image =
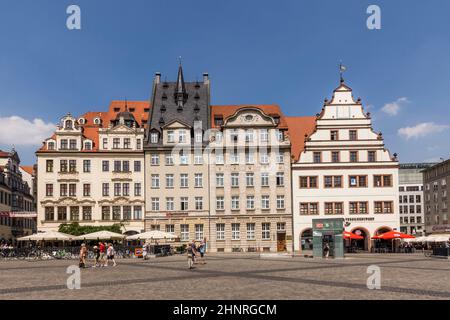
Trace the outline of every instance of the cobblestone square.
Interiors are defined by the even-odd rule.
[[[81,269],[81,290],[71,290],[67,288],[66,281],[69,276],[66,272],[67,267],[78,262],[67,260],[35,261],[0,261],[0,299],[189,299],[375,299],[450,299],[450,261],[425,257],[419,254],[407,255],[378,255],[364,254],[352,255],[340,260],[325,260],[300,257],[288,258],[279,257],[261,258],[255,254],[223,254],[208,256],[206,265],[196,265],[195,269],[189,271],[185,256],[177,256],[158,258],[145,261],[140,259],[130,260],[118,260],[118,267]],[[366,285],[368,276],[367,268],[372,265],[380,266],[381,272],[381,290],[369,290]]]

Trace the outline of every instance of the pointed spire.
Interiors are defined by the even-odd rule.
[[[186,90],[185,89],[185,84],[183,75],[183,71],[181,61],[181,55],[179,58],[179,66],[177,79],[176,92],[178,94],[185,94]]]

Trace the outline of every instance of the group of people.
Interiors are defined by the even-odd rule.
[[[14,248],[11,243],[9,243],[5,241],[6,242],[1,242],[0,245],[0,249],[7,250],[5,249],[10,249],[10,250]]]
[[[113,268],[117,265],[115,259],[115,251],[112,243],[107,244],[99,241],[98,246],[94,246],[93,249],[95,261],[94,267],[108,267],[110,260],[113,264]],[[81,246],[79,256],[79,268],[86,268],[86,262],[88,254],[88,250],[84,242]]]
[[[204,238],[197,246],[197,244],[194,240],[190,242],[188,246],[187,247],[188,259],[192,259],[194,265],[198,263],[202,264],[206,264],[205,258],[206,246],[206,238]],[[200,259],[200,261],[197,261],[198,256]],[[192,265],[189,265],[189,268],[192,268]]]

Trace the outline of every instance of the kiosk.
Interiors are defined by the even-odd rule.
[[[344,225],[344,218],[331,218],[329,219],[312,219],[313,227],[313,253],[314,257],[324,257],[324,248],[328,243],[329,251],[329,257],[334,258],[344,258],[344,241],[343,237]]]

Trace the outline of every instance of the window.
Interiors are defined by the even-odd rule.
[[[45,207],[45,221],[54,221],[54,207]]]
[[[249,187],[253,187],[254,185],[254,173],[247,172],[246,175],[246,186]]]
[[[48,143],[48,150],[55,150],[55,142],[51,141],[49,142]]]
[[[105,172],[109,172],[109,161],[105,160],[103,160],[102,163],[102,171]]]
[[[285,196],[283,195],[277,195],[277,209],[284,209],[285,207]]]
[[[67,160],[60,160],[60,172],[67,172],[68,170],[67,164]]]
[[[338,163],[340,160],[339,151],[332,151],[331,154],[331,162],[336,163]]]
[[[83,172],[88,173],[91,171],[91,161],[89,160],[83,160]]]
[[[269,195],[262,195],[261,198],[261,208],[264,210],[270,209],[270,204]]]
[[[247,240],[255,240],[255,223],[247,223]]]
[[[342,176],[324,176],[324,187],[327,188],[341,188],[342,186]]]
[[[121,172],[122,168],[121,170],[121,165],[122,165],[121,161],[114,161],[114,172]]]
[[[136,220],[141,220],[142,218],[142,207],[140,206],[134,206],[133,211],[134,209],[133,214],[133,219]]]
[[[352,214],[367,214],[368,212],[368,203],[366,202],[349,202],[349,213]]]
[[[263,164],[268,164],[269,162],[269,156],[267,152],[268,151],[261,151],[260,154],[260,163]]]
[[[46,172],[53,172],[53,160],[46,160]]]
[[[74,173],[76,172],[76,160],[69,160],[69,172]]]
[[[333,141],[337,141],[338,139],[338,131],[336,130],[332,130],[330,133],[330,140]]]
[[[137,172],[141,172],[141,161],[134,161],[134,171]]]
[[[157,154],[151,154],[151,164],[152,166],[156,166],[159,165],[159,155]]]
[[[122,188],[122,195],[126,197],[129,196],[129,183],[123,183]]]
[[[223,187],[224,185],[224,174],[222,173],[216,173],[216,187]]]
[[[159,198],[157,197],[152,197],[151,200],[151,210],[154,211],[159,211]]]
[[[284,172],[277,172],[276,175],[276,185],[279,186],[284,186]]]
[[[172,174],[166,174],[166,188],[173,188],[174,186],[174,175]]]
[[[317,188],[318,186],[317,181],[318,177],[316,176],[302,176],[298,179],[300,179],[300,188]]]
[[[73,221],[79,221],[80,217],[79,216],[79,207],[77,206],[73,206],[71,207],[70,208],[70,220]],[[107,208],[109,208],[108,206]]]
[[[188,209],[188,197],[181,197],[180,200],[181,206],[180,206],[182,211],[187,211]]]
[[[124,149],[131,149],[131,142],[130,138],[124,138]]]
[[[154,144],[159,142],[158,141],[159,136],[157,132],[152,132],[150,136],[151,142],[152,143]]]
[[[113,214],[113,220],[117,221],[120,220],[121,220],[121,207],[119,206],[113,206],[113,210],[112,208]]]
[[[71,183],[70,185],[69,183],[69,196],[72,197],[76,197],[76,184]]]
[[[113,149],[119,149],[120,147],[120,138],[113,138]]]
[[[67,219],[67,207],[58,207],[58,215],[57,217],[58,221],[66,221]]]
[[[102,195],[105,196],[109,196],[109,183],[103,183],[102,186]]]
[[[374,187],[392,187],[392,175],[374,175]],[[411,202],[414,202],[414,199],[412,199],[413,201]]]
[[[123,161],[122,166],[122,171],[125,172],[130,172],[130,162],[128,161]]]
[[[350,151],[350,160],[348,161],[353,162],[357,162],[358,160],[358,151]]]
[[[156,189],[158,189],[160,187],[159,174],[152,174],[151,177],[151,188]]]
[[[76,150],[77,148],[77,143],[75,139],[70,139],[69,142],[69,149],[72,150]]]
[[[246,204],[248,206],[246,206],[248,210],[253,210],[255,209],[255,205],[254,196],[252,195],[247,195],[247,199]]]
[[[219,224],[216,224],[216,240],[225,240],[225,224],[221,223],[217,223]]]
[[[280,164],[284,163],[284,154],[281,152],[277,152],[276,155],[276,163]]]
[[[173,143],[175,142],[175,138],[174,131],[172,130],[168,130],[167,133],[167,142],[169,143]]]
[[[195,227],[195,240],[200,241],[201,239],[202,241],[204,237],[203,228],[203,224],[196,224]]]
[[[219,116],[215,116],[214,119],[215,126],[221,126],[223,123],[223,117]]]
[[[238,223],[232,223],[231,226],[232,231],[232,235],[231,239],[234,240],[240,240],[240,224]]]
[[[82,209],[83,216],[83,220],[88,221],[92,220],[92,207],[88,206],[83,206]]]
[[[368,162],[376,162],[376,152],[374,151],[368,151]]]
[[[183,188],[187,188],[188,186],[188,174],[180,174],[180,187]]]
[[[172,197],[166,197],[166,210],[169,211],[173,211],[174,209],[174,198]]]
[[[261,186],[269,186],[269,173],[264,172],[262,173],[261,174]]]
[[[121,194],[121,184],[119,183],[114,183],[114,196],[120,196]]]
[[[224,164],[224,157],[222,151],[223,150],[216,150],[215,157],[215,163],[218,164]]]
[[[220,197],[216,197],[216,210],[224,210],[224,197],[222,196],[218,196]]]
[[[239,173],[231,173],[231,186],[234,187],[239,187]]]
[[[186,131],[184,130],[179,130],[179,143],[186,143]]]
[[[249,149],[245,154],[246,162],[248,164],[253,164],[254,162],[254,157],[255,151],[253,149]]]
[[[139,182],[135,182],[134,185],[134,194],[136,197],[140,197],[142,194],[141,183]]]
[[[92,150],[92,143],[89,141],[88,141],[84,143],[84,150]]]
[[[181,233],[180,241],[188,241],[189,239],[189,225],[185,224],[181,224],[183,225],[180,225]]]
[[[239,162],[239,154],[237,150],[232,150],[229,155],[230,155],[232,165],[233,164],[238,164]]]
[[[195,165],[199,165],[203,164],[203,155],[200,150],[200,152],[196,152],[194,156],[194,163]]]
[[[173,155],[171,154],[166,154],[165,159],[165,164],[168,166],[170,166],[174,164],[173,157]]]
[[[268,133],[268,129],[260,129],[260,142],[268,142],[269,135]]]
[[[231,210],[239,210],[239,196],[232,196],[231,199]]]
[[[142,143],[141,139],[137,139],[136,142],[136,147],[138,150],[142,149]]]
[[[46,184],[46,196],[48,197],[52,197],[53,195],[53,184]],[[2,194],[3,196],[3,193]]]
[[[349,187],[367,187],[367,176],[349,176]]]
[[[319,214],[318,209],[318,203],[300,203],[300,215],[317,215]]]
[[[201,197],[195,197],[195,210],[199,210],[197,211],[203,210],[203,198]]]
[[[393,202],[389,201],[384,201],[383,204],[383,213],[393,213]]]
[[[262,223],[262,240],[270,240],[270,223]]]
[[[188,164],[189,156],[184,150],[181,150],[180,153],[180,164],[182,165],[186,165]]]
[[[67,196],[67,184],[61,184],[60,187],[60,196],[63,197]]]
[[[221,143],[223,139],[223,135],[221,131],[216,131],[215,134],[215,140],[217,143]]]
[[[357,130],[350,130],[349,133],[349,140],[353,141],[357,140]]]
[[[106,150],[108,149],[108,140],[107,138],[103,138],[102,141],[103,149]]]
[[[194,184],[196,188],[202,188],[203,186],[203,177],[202,173],[198,173],[194,174]]]
[[[314,152],[313,155],[313,162],[316,163],[321,163],[321,152]]]
[[[60,149],[63,150],[67,150],[68,148],[68,143],[67,139],[61,139],[60,144]]]
[[[277,141],[280,142],[284,141],[284,132],[280,130],[276,130]],[[274,119],[276,119],[275,117]]]
[[[123,220],[131,220],[131,206],[123,206]]]

